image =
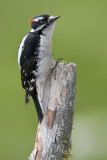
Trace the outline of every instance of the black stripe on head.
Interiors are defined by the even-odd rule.
[[[31,28],[35,30],[38,28],[39,28],[43,25],[47,24],[48,20],[50,16],[51,15],[41,15],[36,17],[35,18],[34,16],[33,21],[31,25]]]

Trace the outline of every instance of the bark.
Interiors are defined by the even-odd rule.
[[[35,145],[34,149],[29,158],[29,160],[67,160],[67,159],[69,155],[70,144],[72,127],[75,103],[76,87],[76,66],[74,63],[66,64],[64,61],[63,63],[59,63],[56,70],[56,80],[54,77],[54,72],[49,75],[46,82],[43,93],[43,101],[42,101],[44,109],[44,118],[41,124],[38,124],[38,126],[36,138]]]

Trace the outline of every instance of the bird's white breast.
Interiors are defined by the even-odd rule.
[[[46,78],[47,78],[48,75],[52,66],[52,44],[51,39],[48,38],[50,37],[42,36],[41,37],[40,46],[39,50],[39,54],[38,56],[39,60],[37,66],[38,64],[38,69],[37,76],[40,80],[43,84],[44,83]]]
[[[39,50],[39,54],[38,56],[39,60],[37,65],[38,65],[37,79],[36,83],[37,87],[38,97],[41,107],[41,108],[43,112],[43,106],[42,101],[43,95],[43,91],[46,79],[48,76],[51,70],[52,66],[52,36],[53,30],[55,25],[53,24],[51,27],[46,29],[43,33],[43,35],[41,35],[40,44]]]
[[[39,58],[38,65],[38,71],[37,76],[40,80],[44,82],[50,72],[50,71],[52,67],[52,38],[53,28],[49,29],[51,30],[48,29],[44,31],[43,35],[41,35],[40,42],[39,52],[38,57]]]

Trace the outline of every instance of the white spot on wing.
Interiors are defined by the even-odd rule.
[[[33,87],[31,87],[30,86],[29,91],[32,91],[33,89]]]
[[[35,70],[31,72],[34,74],[37,72]]]
[[[36,79],[31,79],[30,81],[31,83],[36,81],[34,80]]]
[[[24,83],[25,84],[26,84],[25,80]]]

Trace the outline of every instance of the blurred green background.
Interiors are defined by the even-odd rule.
[[[59,15],[62,17],[57,22],[55,31],[53,37],[53,49],[54,59],[61,57],[68,63],[74,61],[77,65],[77,85],[76,102],[74,120],[72,135],[72,144],[73,146],[72,151],[73,155],[72,160],[107,160],[107,0],[57,0],[52,1],[48,0],[43,1],[32,0],[28,1],[24,0],[23,1],[19,0],[18,1],[12,0],[0,0],[0,39],[0,160],[27,160],[28,157],[33,149],[36,134],[37,122],[37,115],[32,100],[27,107],[24,103],[24,99],[25,93],[21,86],[20,73],[17,62],[17,54],[20,42],[24,36],[30,29],[30,25],[29,20],[34,17],[41,14]]]

